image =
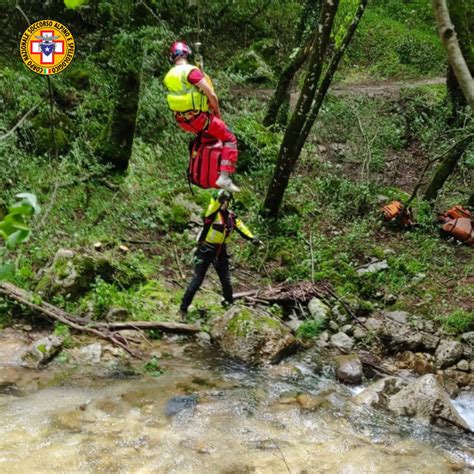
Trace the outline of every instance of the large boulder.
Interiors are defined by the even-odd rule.
[[[441,369],[451,366],[455,364],[463,357],[464,351],[463,345],[458,341],[445,339],[440,342],[436,350],[435,355],[437,364]]]
[[[346,355],[338,356],[334,358],[336,373],[336,377],[338,381],[349,384],[360,384],[362,380],[363,369],[362,368],[362,364],[360,360],[356,354]]]
[[[351,351],[354,345],[354,340],[346,334],[342,332],[339,332],[330,337],[330,341],[333,346],[343,352],[347,353]]]
[[[231,356],[251,364],[278,363],[284,356],[296,351],[297,343],[289,328],[276,319],[263,312],[240,306],[234,306],[221,317],[211,322],[211,338],[219,346],[222,351]]]
[[[389,318],[380,325],[377,332],[387,348],[391,352],[399,352],[407,350],[415,352],[420,351],[433,352],[436,348],[439,342],[439,338],[431,334],[417,331],[408,325],[401,324],[390,318]]]
[[[38,368],[48,362],[61,350],[63,342],[63,338],[56,336],[48,336],[38,340],[28,348],[22,357],[22,365],[31,368]]]
[[[407,385],[402,379],[390,376],[379,380],[366,388],[354,397],[354,401],[359,404],[365,405],[376,408],[386,408],[388,402],[389,396],[394,395]]]
[[[399,415],[423,418],[428,420],[433,423],[438,419],[450,422],[450,423],[468,430],[469,428],[464,420],[458,413],[452,404],[448,395],[432,373],[421,377],[408,385],[390,398],[387,405],[389,410]]]

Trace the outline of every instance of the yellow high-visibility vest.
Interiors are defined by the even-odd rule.
[[[230,211],[228,218],[232,220],[232,224],[230,228],[226,226],[226,222],[223,214],[220,210],[221,204],[213,194],[205,215],[205,225],[201,237],[206,243],[213,244],[221,244],[228,243],[231,237],[233,230],[237,230],[239,234],[247,240],[252,240],[254,237],[253,233],[247,228],[243,222]]]
[[[181,64],[173,67],[166,75],[163,82],[169,91],[167,98],[168,104],[171,110],[178,112],[184,112],[196,110],[206,112],[209,108],[207,96],[187,80],[189,73],[193,70],[198,68],[190,64]]]

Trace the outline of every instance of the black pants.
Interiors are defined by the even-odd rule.
[[[218,246],[203,245],[196,251],[194,274],[185,292],[180,306],[181,310],[186,311],[203,281],[209,267],[212,263],[218,275],[222,285],[224,300],[229,303],[233,303],[233,292],[230,279],[229,259],[224,245],[220,250]]]

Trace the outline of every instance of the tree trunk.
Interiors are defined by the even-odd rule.
[[[425,192],[423,199],[429,201],[435,200],[440,190],[454,170],[457,164],[472,141],[472,135],[469,135],[455,145],[448,155],[446,156],[438,167],[428,187]]]
[[[471,0],[448,0],[448,4],[450,16],[455,28],[460,48],[471,74],[474,75],[474,38],[471,33],[474,29],[474,12],[471,6]],[[451,66],[448,66],[447,81],[448,94],[452,105],[452,116],[450,120],[450,124],[455,127],[459,126],[463,118],[460,113],[467,105],[466,99],[461,89]]]
[[[295,75],[304,65],[310,52],[310,48],[313,43],[314,37],[307,37],[306,30],[309,22],[316,20],[317,16],[321,9],[322,0],[306,0],[296,30],[294,42],[296,50],[291,60],[285,67],[280,75],[278,84],[274,94],[271,100],[265,117],[263,121],[264,126],[269,127],[275,124],[278,120],[280,110],[285,103],[290,92],[291,84]]]
[[[450,17],[447,5],[446,0],[433,0],[433,8],[441,40],[447,54],[448,60],[452,68],[461,89],[467,101],[471,108],[471,113],[474,113],[474,82],[468,66],[460,48],[456,33]]]
[[[265,117],[262,124],[266,127],[270,127],[276,123],[278,114],[288,95],[292,81],[295,75],[305,62],[308,56],[311,41],[303,47],[299,47],[297,52],[292,61],[288,64],[280,75],[278,84],[269,106]]]
[[[323,102],[331,84],[335,73],[344,54],[352,39],[354,34],[367,6],[368,0],[361,0],[353,19],[340,45],[335,52],[327,69],[318,91],[313,107],[300,136],[299,146],[301,150],[316,120]]]
[[[120,76],[119,85],[118,102],[113,113],[111,121],[108,128],[104,131],[104,135],[98,151],[105,163],[111,164],[114,170],[121,172],[126,171],[130,160],[131,159],[139,100],[139,74],[133,70]]]
[[[433,0],[433,5],[442,42],[447,52],[450,65],[448,70],[447,79],[448,94],[452,104],[453,112],[449,122],[453,127],[463,127],[464,119],[462,112],[468,103],[471,107],[471,113],[474,113],[474,102],[470,103],[469,94],[473,94],[472,99],[474,99],[474,82],[471,75],[474,70],[474,51],[472,47],[472,36],[470,32],[471,24],[474,24],[474,16],[469,0],[449,0],[449,5],[451,9],[451,17],[446,4],[446,0]],[[472,141],[472,134],[460,141],[443,160],[436,170],[422,198],[429,201],[434,201],[447,180],[455,169],[457,164]],[[452,17],[454,27],[451,22]]]
[[[334,21],[339,4],[339,0],[325,0],[323,6],[313,47],[303,88],[299,97],[296,109],[292,116],[284,136],[280,149],[275,170],[267,194],[264,205],[270,217],[277,217],[280,206],[291,175],[299,155],[298,144],[300,133],[305,123],[317,90]]]
[[[338,7],[338,2],[328,2],[332,5],[324,4],[320,19],[322,25],[316,38],[316,45],[312,51],[311,61],[302,91],[294,114],[287,129],[280,149],[276,167],[265,201],[264,205],[270,217],[276,217],[278,213],[289,178],[314,123],[341,59],[351,40],[366,8],[368,0],[361,0],[352,22],[347,31],[341,44],[334,54],[318,90],[318,86],[328,42],[328,37],[331,33],[334,17]]]

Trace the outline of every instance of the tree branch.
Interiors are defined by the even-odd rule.
[[[9,299],[45,316],[49,318],[67,325],[76,330],[88,333],[97,337],[104,339],[121,348],[134,357],[141,358],[140,355],[129,347],[127,339],[123,336],[114,332],[129,329],[143,330],[144,329],[157,329],[166,332],[193,334],[201,330],[198,325],[190,325],[182,323],[160,322],[140,321],[117,323],[102,323],[78,318],[53,305],[42,301],[37,302],[32,294],[10,283],[4,282],[0,282],[0,294]]]
[[[28,117],[30,115],[36,110],[41,103],[41,101],[38,101],[32,108],[28,110],[14,126],[7,132],[3,135],[0,136],[0,141],[1,141],[7,138],[15,132],[15,130],[19,128],[24,122]]]

